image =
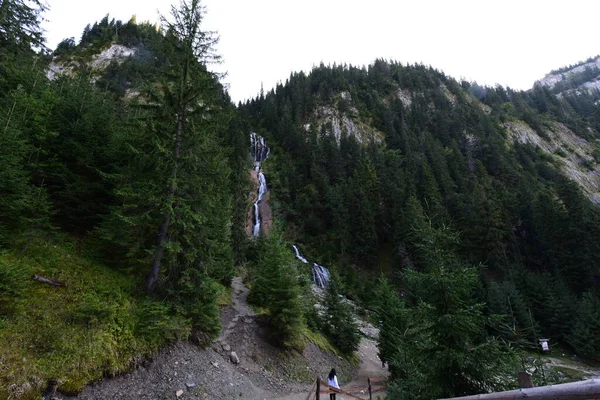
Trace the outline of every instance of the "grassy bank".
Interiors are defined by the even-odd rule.
[[[18,398],[35,399],[50,385],[56,385],[58,389],[66,393],[77,393],[88,383],[107,375],[113,375],[129,369],[138,361],[152,354],[168,340],[188,336],[190,328],[190,322],[175,315],[167,304],[147,297],[139,292],[140,279],[127,273],[116,271],[77,254],[74,245],[66,240],[59,243],[39,243],[31,245],[25,254],[6,252],[0,253],[0,398]],[[34,273],[66,283],[64,287],[58,287],[32,280]]]

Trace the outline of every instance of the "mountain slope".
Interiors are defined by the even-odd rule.
[[[351,66],[317,67],[309,74],[292,74],[288,81],[262,97],[246,102],[241,111],[249,115],[250,124],[270,140],[273,157],[266,173],[271,187],[275,218],[284,222],[291,241],[303,243],[306,256],[332,266],[345,282],[348,293],[366,304],[374,304],[375,276],[382,274],[395,281],[399,292],[407,284],[403,279],[410,269],[430,273],[431,257],[438,257],[438,267],[458,261],[471,266],[485,265],[479,282],[485,289],[473,297],[487,302],[486,315],[499,314],[529,340],[540,334],[551,337],[563,344],[576,346],[579,326],[570,316],[582,321],[587,317],[577,311],[586,300],[583,293],[600,289],[600,264],[597,258],[600,240],[598,200],[599,189],[598,107],[586,91],[558,97],[549,88],[539,85],[526,93],[500,87],[491,88],[454,80],[431,68],[420,65],[409,66],[379,60],[365,69]],[[485,328],[511,341],[518,334],[495,327]],[[419,302],[408,297],[407,304]]]

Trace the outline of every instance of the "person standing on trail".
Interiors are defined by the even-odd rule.
[[[330,391],[333,388],[340,389],[337,378],[335,369],[333,368],[332,368],[328,376],[328,386],[330,387]],[[330,400],[335,400],[336,398],[336,393],[332,391],[330,394]]]

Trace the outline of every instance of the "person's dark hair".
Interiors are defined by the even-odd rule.
[[[328,376],[328,380],[329,379],[333,380],[336,375],[336,372],[334,368],[332,368]]]

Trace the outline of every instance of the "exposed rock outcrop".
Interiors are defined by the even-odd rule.
[[[318,133],[323,130],[332,135],[339,141],[343,132],[351,136],[354,136],[359,143],[365,143],[371,141],[382,141],[384,136],[383,133],[377,130],[368,124],[361,121],[358,117],[358,111],[350,106],[349,112],[343,112],[334,107],[326,106],[321,106],[316,109],[310,123],[304,127],[308,130],[314,124]]]
[[[117,44],[112,44],[112,45],[98,54],[92,56],[90,61],[86,64],[90,66],[93,72],[100,72],[107,68],[113,60],[120,64],[126,60],[127,58],[136,54],[137,49]],[[48,79],[53,80],[57,79],[61,75],[73,76],[75,69],[81,66],[83,63],[74,60],[64,61],[56,57],[55,57],[50,64],[46,73]],[[93,75],[90,79],[94,80]]]
[[[273,216],[272,209],[270,203],[270,191],[268,191],[264,196],[259,204],[259,211],[261,218],[261,222],[260,235],[269,235],[270,231],[273,221]]]
[[[509,121],[504,123],[504,127],[507,129],[513,140],[522,143],[530,143],[537,146],[545,152],[553,156],[561,165],[561,170],[581,187],[590,200],[596,204],[600,204],[600,167],[593,162],[591,154],[594,149],[593,144],[577,135],[561,123],[553,123],[553,130],[547,130],[543,133],[545,137],[542,136],[523,121]]]
[[[597,58],[561,72],[552,72],[548,74],[543,78],[535,83],[552,88],[562,81],[576,74],[580,74],[586,71],[586,69],[599,70],[596,79],[589,81],[582,84],[581,87],[589,89],[596,88],[600,88],[600,81],[596,80],[600,77],[600,57]]]

